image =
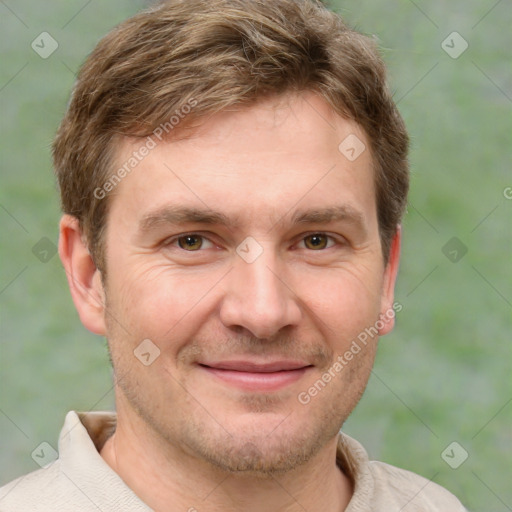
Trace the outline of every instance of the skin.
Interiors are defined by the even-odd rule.
[[[322,376],[363,330],[385,316],[379,336],[392,330],[393,320],[384,315],[391,309],[399,257],[400,231],[394,236],[388,265],[384,265],[378,228],[372,159],[367,138],[359,125],[335,115],[323,100],[312,93],[268,99],[243,110],[213,115],[188,137],[159,144],[113,191],[106,232],[106,279],[102,282],[74,218],[66,215],[61,220],[59,249],[80,319],[90,331],[107,337],[114,367],[118,426],[101,451],[102,457],[153,510],[248,511],[345,510],[353,491],[351,481],[335,463],[337,433],[364,391],[375,358],[376,336],[308,404],[302,404],[297,398]],[[275,390],[248,389],[226,382],[200,364],[237,359],[262,363],[278,360],[299,360],[308,368],[292,382]],[[167,207],[186,207],[222,213],[233,225],[195,221],[171,223],[169,217],[153,216]],[[291,222],[296,213],[339,206],[346,215],[328,222],[318,218],[302,223]],[[352,163],[337,148],[348,134],[355,134],[368,148]],[[133,352],[147,338],[160,350],[159,356],[146,367]],[[117,153],[121,164],[141,143],[126,140]],[[250,264],[235,251],[239,247],[263,252]],[[250,235],[259,245],[239,245]],[[206,237],[184,239],[184,234]]]

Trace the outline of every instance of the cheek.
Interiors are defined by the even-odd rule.
[[[136,335],[153,339],[157,341],[175,337],[178,331],[183,338],[184,330],[192,330],[201,322],[198,318],[208,314],[207,310],[215,293],[215,286],[223,274],[215,271],[203,272],[197,270],[189,271],[173,269],[169,265],[149,266],[134,264],[131,272],[124,276],[119,276],[111,291],[115,296],[116,309],[119,316],[123,318],[131,332]]]
[[[322,275],[317,275],[315,279],[305,280],[302,287],[304,300],[307,308],[318,328],[325,333],[326,338],[339,340],[338,344],[344,345],[349,342],[368,326],[372,325],[378,318],[380,307],[380,289],[377,278],[372,279],[371,275],[343,269],[336,269],[335,271]]]

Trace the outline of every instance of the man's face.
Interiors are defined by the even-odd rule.
[[[213,116],[191,137],[159,144],[117,187],[112,196],[106,234],[106,330],[117,380],[118,410],[142,418],[152,434],[172,449],[208,461],[225,470],[281,471],[308,460],[333,439],[363,393],[373,363],[377,339],[372,339],[340,369],[334,363],[349,349],[353,340],[391,308],[396,257],[384,268],[377,221],[374,180],[368,141],[358,125],[334,115],[323,101],[312,94],[262,102],[248,109]],[[367,146],[355,161],[337,148],[352,133]],[[120,147],[117,162],[121,166],[142,143]],[[381,324],[381,335],[389,330],[392,322]],[[317,392],[307,392],[316,383]]]

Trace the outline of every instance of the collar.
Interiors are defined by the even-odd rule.
[[[94,503],[102,510],[122,510],[128,512],[146,512],[151,510],[135,494],[102,458],[99,452],[115,429],[117,417],[115,412],[89,412],[85,413],[70,411],[66,416],[65,422],[59,438],[59,449],[62,472],[88,496],[94,496]],[[340,432],[338,438],[336,457],[337,464],[352,481],[354,492],[351,500],[345,512],[355,512],[369,509],[374,491],[374,482],[371,472],[367,453],[361,444],[347,435]]]

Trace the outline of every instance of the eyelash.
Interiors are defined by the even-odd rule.
[[[217,245],[208,238],[208,237],[200,233],[193,232],[177,235],[167,240],[162,244],[166,247],[174,246],[173,247],[187,253],[201,252],[205,250],[202,246],[200,249],[193,251],[188,251],[182,248],[177,245],[180,238],[183,238],[189,236],[201,238],[204,240],[206,240],[214,246]],[[344,245],[346,242],[343,240],[328,234],[324,232],[311,232],[306,234],[305,234],[300,238],[299,243],[304,241],[307,237],[310,237],[316,235],[323,236],[327,237],[329,241],[333,243],[322,249],[314,250],[309,248],[309,251],[314,252],[321,252],[331,248],[336,245]],[[307,246],[302,248],[307,249]]]

